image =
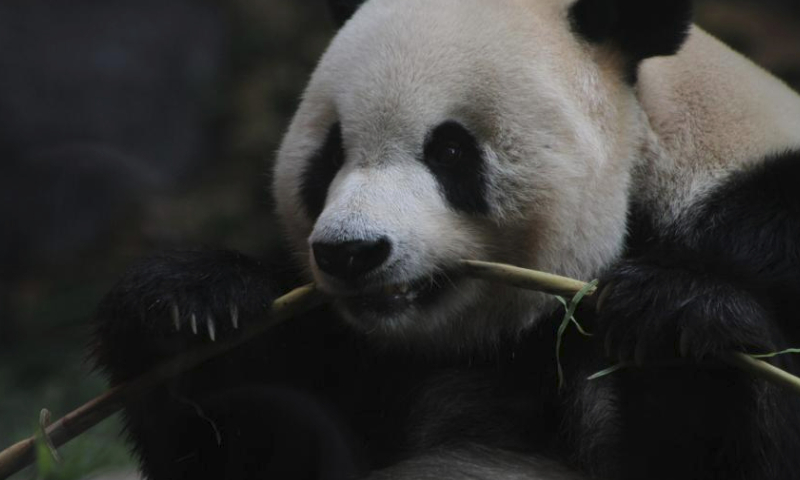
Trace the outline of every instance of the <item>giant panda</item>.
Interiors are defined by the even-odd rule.
[[[691,24],[691,2],[676,0],[369,0],[365,2],[331,1],[342,26],[315,70],[276,158],[272,189],[286,249],[259,260],[231,251],[186,251],[161,254],[133,266],[97,309],[95,358],[116,385],[192,347],[239,335],[248,325],[264,320],[276,295],[313,278],[330,302],[275,328],[262,337],[126,404],[126,426],[144,473],[150,479],[384,478],[611,479],[790,479],[800,472],[800,398],[721,362],[728,351],[766,352],[800,344],[792,301],[800,290],[800,98],[776,79]],[[601,283],[598,303],[575,314],[593,334],[589,338],[568,331],[563,344],[564,386],[558,386],[554,348],[560,312],[553,297],[465,277],[457,265],[465,258],[504,262]],[[591,382],[586,376],[620,361],[626,368]],[[772,361],[797,373],[796,360],[783,355]]]

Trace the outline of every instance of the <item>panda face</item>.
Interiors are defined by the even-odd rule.
[[[612,56],[582,44],[570,30],[566,5],[559,0],[522,2],[510,0],[371,0],[338,33],[314,74],[277,157],[273,189],[281,223],[302,261],[321,289],[330,293],[343,316],[364,331],[393,337],[446,338],[484,341],[502,333],[525,328],[551,306],[543,296],[464,278],[458,273],[458,260],[468,258],[501,261],[587,279],[619,254],[623,237],[630,163],[641,138],[640,111]]]

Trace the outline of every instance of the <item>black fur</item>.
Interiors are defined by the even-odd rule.
[[[635,84],[639,62],[653,56],[671,55],[677,52],[686,38],[692,17],[692,2],[688,0],[654,0],[650,1],[630,0],[579,0],[571,6],[569,15],[572,26],[576,33],[593,43],[608,43],[619,49],[625,54],[627,62],[626,74],[629,81]]]
[[[220,251],[181,251],[165,253],[140,262],[133,266],[104,298],[98,307],[97,318],[114,320],[98,323],[97,335],[104,340],[97,344],[96,356],[100,364],[109,366],[113,384],[125,380],[176,353],[209,341],[208,317],[214,319],[215,334],[221,338],[236,333],[231,322],[231,306],[236,308],[240,328],[270,313],[269,307],[276,288],[271,268],[236,252]],[[192,333],[192,314],[197,328],[197,334]],[[173,313],[177,313],[180,328],[176,328]],[[134,362],[130,361],[132,353],[138,359]]]
[[[637,253],[615,267],[606,277],[609,290],[599,319],[607,334],[606,346],[624,360],[642,360],[659,355],[673,356],[678,353],[700,360],[733,348],[757,353],[787,347],[779,342],[787,333],[796,338],[800,332],[800,323],[781,321],[793,317],[787,300],[800,291],[800,203],[796,182],[800,177],[800,153],[791,152],[766,160],[758,166],[737,174],[698,205],[688,218],[670,231],[657,235],[651,230],[647,239],[635,239]],[[640,293],[632,296],[626,293],[634,290]]]
[[[670,231],[636,228],[646,236],[631,239],[631,253],[602,279],[609,291],[598,312],[584,307],[575,315],[596,334],[589,339],[569,330],[561,351],[568,385],[558,391],[553,354],[558,313],[523,335],[501,342],[494,351],[478,354],[467,349],[452,357],[391,348],[350,329],[326,306],[272,329],[269,333],[125,405],[126,423],[146,475],[155,480],[240,478],[329,479],[352,478],[434,449],[469,444],[567,459],[603,479],[789,480],[800,470],[800,398],[718,361],[715,356],[730,349],[756,351],[800,345],[792,299],[800,296],[800,195],[800,154],[792,151],[735,176],[707,197],[680,226]],[[230,304],[238,305],[241,325],[267,319],[269,302],[297,279],[287,278],[286,255],[277,251],[275,263],[262,263],[231,252],[169,253],[136,266],[102,302],[97,317],[96,359],[116,384],[143,372],[162,359],[211,339],[202,327],[195,335],[186,319],[211,313],[217,323],[218,340],[238,333],[230,325]],[[585,376],[620,360],[642,363],[591,382]],[[797,374],[796,359],[784,355],[773,361]],[[171,303],[179,305],[181,330],[174,331]],[[685,359],[679,349],[684,333]]]
[[[439,125],[429,134],[424,146],[423,161],[435,176],[447,200],[453,208],[471,214],[486,214],[489,210],[486,195],[485,167],[482,152],[475,137],[466,129],[455,121],[448,121]]]
[[[329,186],[345,161],[345,154],[342,141],[341,125],[337,123],[331,127],[322,146],[309,160],[303,174],[300,194],[309,216],[315,219],[321,214],[325,204]]]
[[[329,9],[337,26],[341,27],[358,9],[365,0],[328,0]]]
[[[790,452],[800,447],[800,398],[718,362],[726,351],[765,353],[800,345],[800,326],[792,300],[800,296],[800,218],[800,152],[791,152],[768,159],[758,166],[737,174],[706,198],[679,226],[658,235],[652,227],[634,229],[646,236],[633,239],[632,255],[612,269],[604,279],[606,287],[596,323],[596,359],[606,358],[605,365],[622,362],[646,367],[630,369],[604,381],[607,391],[595,394],[615,398],[617,420],[611,449],[621,456],[616,467],[592,451],[598,445],[586,444],[583,453],[596,470],[627,478],[782,479],[797,478],[800,460]],[[580,401],[584,425],[592,425],[609,412],[590,412],[589,398]],[[797,374],[799,365],[792,356],[783,356],[772,361]],[[642,443],[651,442],[655,431],[662,448],[642,448]]]
[[[333,479],[356,478],[370,470],[385,467],[429,447],[475,441],[487,446],[519,449],[542,448],[555,433],[555,417],[547,412],[541,385],[555,386],[552,372],[538,367],[551,359],[550,349],[539,344],[553,345],[552,333],[541,339],[533,335],[537,347],[521,349],[515,356],[511,345],[499,355],[444,358],[388,348],[346,327],[328,307],[322,307],[273,329],[267,334],[125,405],[125,422],[146,476],[155,480],[180,478],[205,479]],[[106,297],[98,310],[95,358],[115,384],[128,380],[184,349],[211,341],[204,329],[195,334],[187,324],[176,333],[168,306],[176,298],[182,312],[214,312],[219,327],[217,342],[239,333],[230,326],[229,303],[241,301],[240,322],[244,325],[267,319],[272,287],[283,268],[274,262],[269,267],[234,252],[200,251],[164,255],[147,260],[132,269]],[[289,257],[282,253],[276,253],[277,260]]]

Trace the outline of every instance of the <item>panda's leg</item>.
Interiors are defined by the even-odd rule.
[[[745,373],[728,368],[673,367],[628,368],[586,383],[567,414],[573,459],[594,477],[606,479],[642,479],[663,480],[681,478],[724,479],[796,479],[793,469],[797,461],[791,453],[797,446],[797,423],[800,419],[792,409],[798,407],[785,392],[763,380],[753,380]]]
[[[579,466],[594,478],[609,479],[621,479],[621,463],[620,458],[623,454],[621,446],[622,431],[619,395],[618,377],[609,376],[601,381],[588,381],[587,377],[603,369],[603,363],[596,361],[597,357],[584,354],[585,360],[579,369],[566,369],[567,391],[562,391],[564,424],[561,433],[561,444],[562,450],[572,463]],[[581,320],[585,322],[586,316],[580,316]]]
[[[313,340],[297,341],[303,320],[279,328],[233,352],[213,360],[137,398],[129,399],[124,410],[126,429],[141,460],[143,474],[154,480],[192,479],[341,478],[352,473],[353,466],[345,431],[330,409],[310,395],[287,386],[293,382],[301,386],[315,383],[316,367],[322,364],[321,356],[332,362],[335,356]],[[250,323],[266,320],[275,290],[272,270],[238,253],[221,251],[176,252],[148,259],[131,269],[101,302],[96,317],[95,361],[109,374],[112,384],[122,383],[144,372],[164,360],[196,347],[237,335]],[[319,321],[314,330],[324,329],[325,321]]]
[[[353,437],[348,429],[332,411],[318,399],[299,390],[281,385],[248,385],[211,393],[195,398],[174,390],[158,390],[141,401],[130,403],[125,410],[128,434],[135,443],[135,451],[142,461],[142,472],[150,479],[174,478],[215,479],[227,478],[260,480],[270,478],[293,479],[342,480],[356,478],[360,470]]]
[[[599,344],[609,363],[625,362],[647,368],[632,368],[615,374],[621,454],[618,461],[630,474],[622,478],[748,478],[780,479],[797,478],[800,460],[796,453],[800,446],[800,397],[714,360],[728,351],[769,352],[800,345],[800,327],[793,299],[800,297],[800,240],[800,153],[794,152],[772,158],[747,171],[735,175],[704,199],[683,223],[657,237],[613,269],[604,279],[609,288],[601,305],[597,325]],[[770,360],[795,373],[799,371],[795,358],[785,356]],[[664,366],[682,358],[700,362],[695,365]]]
[[[160,419],[167,422],[154,430],[173,433],[155,442],[151,432],[139,422],[131,424],[131,434],[143,439],[139,452],[145,460],[143,471],[152,478],[267,479],[274,478],[291,479],[344,480],[357,478],[359,471],[356,455],[353,450],[354,440],[348,430],[329,408],[318,399],[300,390],[280,385],[248,385],[206,395],[190,403],[184,411],[173,410]],[[153,408],[151,401],[128,409],[129,414],[149,417],[163,408]],[[167,443],[168,437],[176,442]]]

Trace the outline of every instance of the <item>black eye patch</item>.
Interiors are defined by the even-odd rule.
[[[315,219],[319,216],[324,208],[329,186],[344,163],[345,155],[342,142],[341,125],[337,123],[331,127],[322,146],[309,159],[306,167],[303,172],[300,190],[300,195],[309,216]]]
[[[484,160],[476,138],[465,128],[456,121],[447,121],[434,128],[428,136],[424,147],[423,162],[433,173],[448,202],[456,209],[471,214],[486,214],[490,210],[486,198],[486,177]]]

